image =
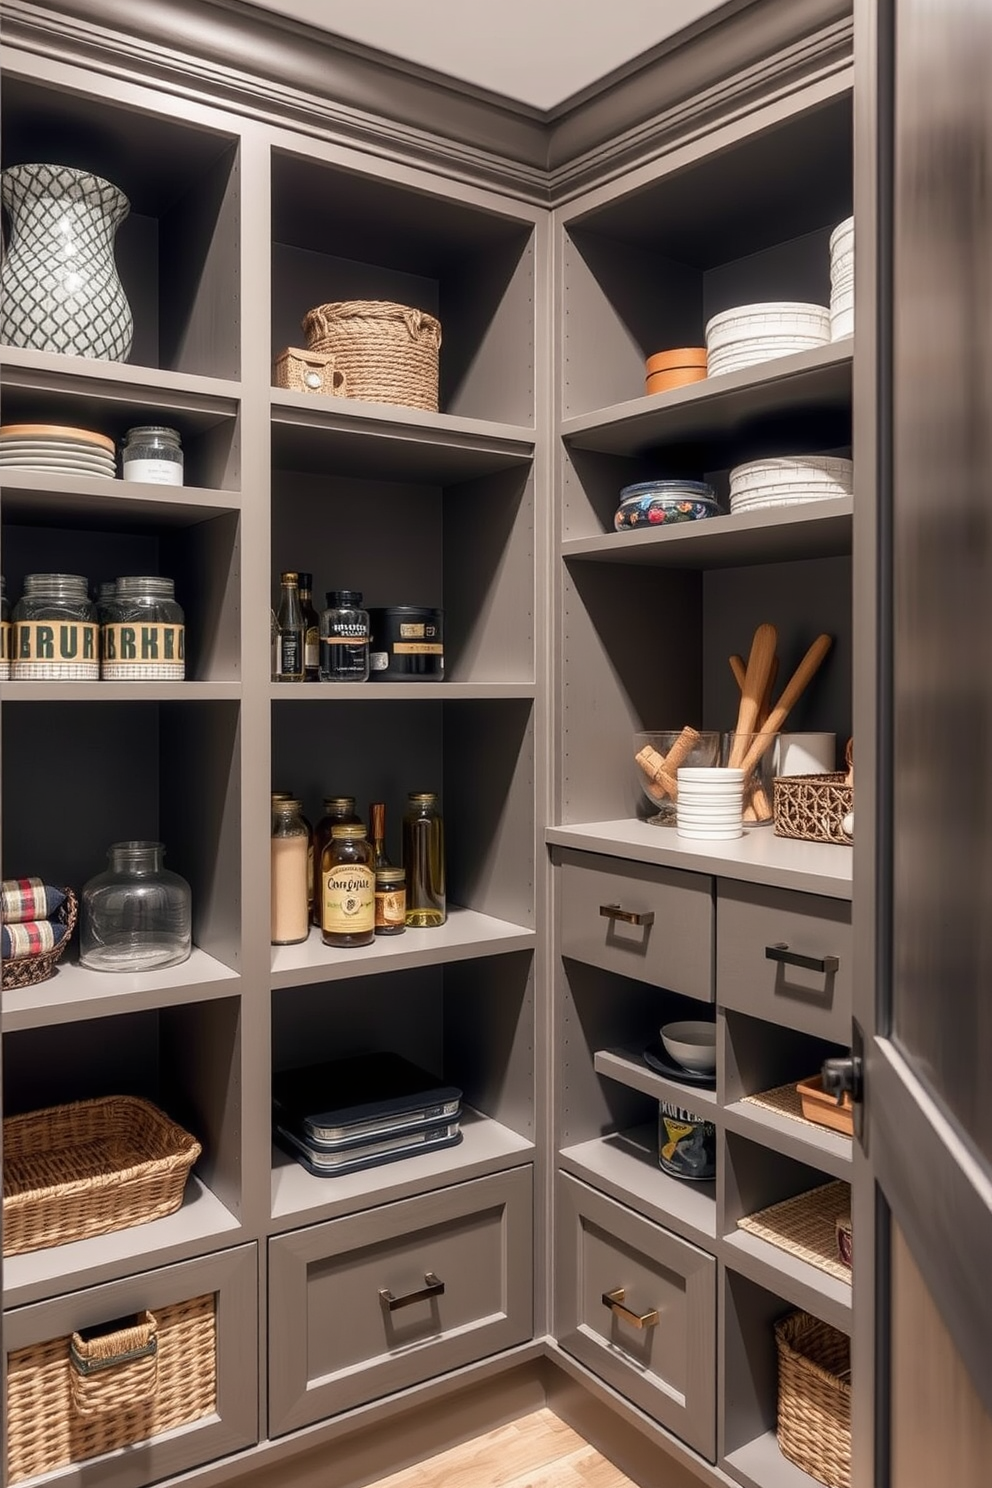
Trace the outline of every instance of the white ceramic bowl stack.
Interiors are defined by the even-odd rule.
[[[678,792],[676,822],[679,837],[701,840],[729,840],[742,836],[742,801],[744,774],[743,770],[718,767],[684,768],[677,771]]]
[[[713,317],[706,326],[707,368],[709,377],[735,372],[766,361],[828,344],[831,338],[829,309],[825,306],[799,302],[769,302],[736,307]]]
[[[854,331],[854,217],[849,217],[835,228],[829,240],[831,293],[830,306],[830,337],[834,341],[853,335]]]
[[[733,515],[773,506],[793,505],[852,496],[853,490],[853,465],[850,460],[838,457],[816,455],[779,457],[748,462],[734,468],[730,475],[730,510]]]
[[[46,425],[0,425],[0,469],[39,471],[68,477],[79,475],[112,479],[116,478],[116,454],[113,440],[97,432],[64,426]]]

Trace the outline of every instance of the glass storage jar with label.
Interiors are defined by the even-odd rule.
[[[127,841],[113,844],[108,851],[109,868],[86,883],[81,896],[80,964],[98,971],[143,971],[175,965],[189,958],[191,951],[191,893],[189,885],[180,875],[163,868],[164,844],[150,841]]]
[[[307,832],[308,849],[307,870],[307,903],[308,921],[313,918],[314,870],[314,830],[312,825],[301,809],[299,817]],[[284,791],[271,791],[271,799],[273,806],[278,802],[290,801],[295,799],[292,792]]]
[[[173,579],[154,576],[127,576],[117,579],[115,597],[102,628],[102,653],[101,674],[104,680],[126,681],[137,680],[182,681],[185,676],[185,635],[183,610],[176,601]]]
[[[6,594],[6,586],[5,579],[0,575],[0,680],[7,680],[10,676],[10,640],[11,636],[10,609]]]
[[[375,932],[377,936],[404,934],[406,926],[406,877],[404,868],[385,865],[375,868]]]
[[[296,799],[278,799],[272,798],[271,857],[271,943],[275,945],[292,944],[305,941],[309,933],[307,877],[311,837],[301,815],[301,802]]]
[[[161,426],[138,426],[127,430],[122,448],[123,479],[141,482],[182,486],[184,482],[184,461],[179,432],[174,429]]]
[[[99,632],[95,608],[88,595],[86,578],[77,574],[26,574],[23,593],[13,610],[13,644],[10,675],[13,680],[100,680]]]
[[[372,852],[363,824],[338,824],[333,827],[330,840],[323,850],[321,866],[322,895],[321,900],[323,943],[334,948],[354,948],[372,945],[375,933],[375,875],[372,866]]]
[[[363,594],[359,591],[344,590],[326,592],[327,607],[320,616],[320,681],[365,682],[369,675],[369,615],[362,607]]]

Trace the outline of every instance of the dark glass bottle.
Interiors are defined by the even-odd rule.
[[[312,574],[301,571],[299,575],[299,592],[304,624],[304,666],[305,680],[309,682],[319,680],[319,617],[312,603]]]
[[[392,866],[385,849],[385,804],[381,802],[374,802],[369,805],[369,836],[373,852],[373,866],[377,871],[381,868]]]
[[[304,680],[304,624],[299,592],[297,571],[281,573],[281,594],[277,616],[278,634],[276,640],[276,653],[275,674],[277,682],[295,682]]]
[[[446,920],[445,862],[444,831],[438,796],[433,793],[410,793],[403,819],[403,864],[406,874],[407,898],[406,925],[415,928],[429,928],[441,926]]]
[[[324,944],[336,948],[356,948],[372,944],[375,936],[375,876],[371,861],[372,853],[363,824],[337,824],[332,828],[330,840],[323,850],[321,862],[321,929]]]
[[[330,840],[333,826],[337,824],[362,825],[361,820],[355,812],[355,796],[331,796],[323,799],[324,815],[318,822],[313,832],[313,890],[311,900],[311,915],[313,923],[319,927],[321,923],[321,866],[323,850]]]

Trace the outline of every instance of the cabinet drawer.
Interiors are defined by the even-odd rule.
[[[712,1462],[715,1458],[715,1415],[716,1263],[713,1257],[567,1175],[559,1175],[560,1210],[557,1277],[558,1334],[563,1347],[632,1402]],[[621,1314],[621,1307],[633,1314],[633,1320]]]
[[[721,1005],[822,1038],[845,1044],[850,1043],[852,1007],[852,950],[851,905],[847,901],[719,880],[717,892],[717,994]],[[812,965],[796,964],[795,958],[807,959]],[[786,960],[769,957],[769,949]]]
[[[175,1265],[14,1310],[3,1319],[7,1369],[7,1482],[11,1485],[46,1474],[45,1481],[77,1488],[134,1488],[171,1477],[253,1444],[257,1439],[257,1247],[248,1245],[220,1254]],[[139,1328],[126,1331],[122,1320],[140,1316]],[[87,1369],[90,1354],[100,1354],[99,1367]],[[86,1330],[96,1330],[101,1340],[88,1340]]]
[[[270,1352],[270,1437],[325,1418],[527,1340],[532,1334],[532,1169],[527,1166],[271,1239],[269,1243]]]
[[[561,850],[559,883],[561,954],[700,1000],[712,1000],[713,906],[712,880],[708,875],[687,873],[600,855]],[[602,912],[614,906],[624,915],[640,916],[642,923],[632,923]]]

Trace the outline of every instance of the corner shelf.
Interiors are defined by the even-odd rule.
[[[13,1256],[4,1256],[4,1307],[14,1307],[198,1255],[236,1243],[241,1226],[236,1216],[193,1174],[187,1181],[183,1204],[175,1213],[143,1224],[59,1246]]]
[[[66,1024],[77,1021],[235,995],[240,989],[241,975],[195,946],[188,960],[178,966],[141,973],[111,973],[90,971],[75,963],[59,964],[54,978],[32,987],[3,989],[2,1026],[4,1032]]]
[[[464,1105],[461,1123],[462,1141],[456,1146],[386,1164],[363,1171],[316,1178],[280,1148],[272,1148],[272,1234],[352,1212],[370,1204],[381,1204],[532,1161],[534,1142]]]
[[[840,498],[738,515],[724,515],[653,530],[613,533],[598,537],[572,539],[561,543],[561,555],[565,560],[700,570],[845,555],[851,552],[853,521],[853,498]]]
[[[850,411],[854,338],[846,339],[649,397],[643,397],[562,421],[559,434],[572,447],[611,455],[635,456],[667,444],[710,441],[740,436],[750,426],[770,417],[788,419],[799,414],[826,413],[841,417]]]
[[[548,827],[545,836],[546,843],[628,859],[847,900],[852,894],[852,850],[842,845],[803,842],[776,836],[771,826],[746,830],[741,838],[708,845],[678,836],[676,829],[653,826],[633,818],[619,820]]]
[[[649,1125],[563,1148],[559,1154],[561,1167],[622,1203],[635,1208],[667,1229],[710,1250],[716,1237],[715,1182],[688,1183],[669,1176],[659,1167],[657,1159],[657,1127]]]
[[[29,522],[41,516],[67,524],[82,518],[90,526],[119,528],[122,522],[130,529],[152,527],[161,529],[184,527],[241,510],[240,493],[195,486],[165,487],[150,483],[9,469],[4,471],[1,504],[5,521]]]
[[[594,1056],[594,1069],[598,1073],[658,1100],[677,1103],[695,1111],[718,1126],[722,1124],[722,1111],[718,1104],[715,1090],[693,1085],[684,1085],[663,1076],[645,1063],[636,1052],[622,1049],[597,1050]]]
[[[273,389],[271,399],[273,465],[277,467],[323,473],[332,467],[335,475],[447,484],[470,480],[529,463],[534,454],[535,429],[401,407]]]
[[[272,988],[291,987],[404,970],[534,948],[537,943],[536,931],[457,906],[449,908],[447,923],[435,929],[407,929],[402,936],[379,936],[371,946],[352,950],[336,950],[324,945],[319,932],[313,928],[306,943],[272,947]]]
[[[6,703],[39,702],[59,704],[77,702],[93,703],[182,702],[219,702],[238,703],[241,698],[241,684],[237,682],[206,682],[194,681],[172,682],[113,682],[96,680],[91,682],[7,681],[0,683],[0,700]]]
[[[808,1310],[841,1331],[849,1332],[851,1327],[852,1285],[834,1278],[822,1270],[761,1238],[743,1230],[736,1230],[722,1238],[723,1257],[727,1265],[771,1292],[776,1293],[795,1306]]]

